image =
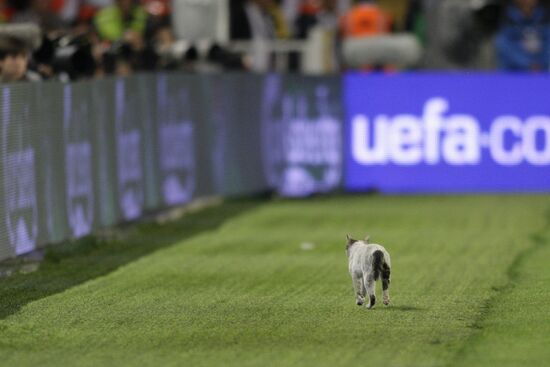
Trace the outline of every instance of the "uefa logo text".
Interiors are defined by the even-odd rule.
[[[550,115],[532,115],[525,119],[512,115],[502,115],[495,118],[491,122],[487,131],[483,131],[480,122],[475,116],[467,114],[448,114],[450,103],[446,98],[436,97],[427,100],[423,108],[422,116],[403,114],[389,116],[381,114],[371,118],[361,114],[354,115],[351,120],[351,147],[353,159],[361,165],[384,165],[389,163],[406,166],[422,164],[435,165],[442,163],[455,166],[474,165],[481,163],[484,150],[488,151],[489,155],[496,164],[504,166],[513,166],[523,164],[538,166],[550,165]]]

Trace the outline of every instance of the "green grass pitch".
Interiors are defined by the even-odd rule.
[[[167,225],[143,224],[130,226],[111,238],[90,238],[50,248],[39,271],[0,279],[0,366],[8,366],[388,366],[550,366],[550,196],[429,196],[393,197],[371,196],[337,196],[294,201],[233,201],[184,216],[181,220]],[[372,241],[382,243],[392,255],[391,307],[384,307],[380,301],[373,311],[355,305],[344,248],[346,232],[358,238],[370,233]],[[313,243],[313,248],[303,248],[302,243]]]

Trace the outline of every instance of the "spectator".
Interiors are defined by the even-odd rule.
[[[405,22],[405,30],[409,32],[414,33],[421,43],[425,45],[426,39],[426,21],[423,9],[423,5],[421,0],[411,0],[408,5]]]
[[[94,21],[95,26],[100,37],[105,40],[113,42],[126,38],[130,42],[136,44],[143,40],[143,36],[145,31],[147,20],[147,15],[143,7],[139,5],[133,0],[116,0],[114,5],[109,6],[102,9],[94,16]]]
[[[158,20],[153,27],[149,28],[151,42],[154,46],[154,54],[158,56],[156,63],[156,67],[165,70],[175,70],[179,68],[183,60],[182,53],[176,46],[177,41],[168,18],[167,17],[162,20]]]
[[[73,22],[76,18],[81,1],[79,0],[51,0],[49,6],[50,10],[59,16],[65,22],[69,24]]]
[[[0,37],[0,83],[9,83],[23,81],[39,81],[40,79],[39,75],[28,70],[30,50],[29,46],[26,42],[15,37]]]
[[[272,21],[274,26],[275,34],[276,38],[282,39],[290,37],[290,32],[289,27],[287,23],[282,9],[280,5],[274,0],[256,0],[260,5],[264,12],[269,16]]]
[[[58,32],[64,29],[66,25],[51,9],[51,0],[31,0],[27,2],[19,2],[20,7],[18,12],[12,17],[12,22],[19,23],[32,23],[36,24],[46,33]]]
[[[389,15],[374,2],[367,0],[358,1],[358,4],[352,7],[349,12],[345,15],[342,21],[342,34],[344,38],[352,38],[377,35],[389,33],[391,29],[391,21]]]
[[[0,23],[5,23],[10,21],[12,17],[13,13],[13,10],[9,5],[7,0],[0,0]]]
[[[281,8],[274,0],[236,0],[231,2],[230,17],[231,15],[230,28],[231,39],[263,39],[286,38],[290,35],[289,29]]]
[[[547,11],[541,6],[537,0],[514,0],[506,10],[503,26],[498,33],[496,40],[496,44],[499,66],[501,69],[511,71],[531,71],[535,72],[545,70],[549,70],[550,56],[550,30],[549,15]]]
[[[319,13],[318,12],[317,18],[318,24],[326,28],[330,28],[336,30],[337,30],[339,24],[339,20],[338,1],[336,0],[322,0]]]
[[[320,1],[304,0],[299,8],[295,23],[295,34],[296,38],[303,39],[307,38],[310,30],[314,27],[319,26],[327,30],[335,32],[338,30],[339,22],[338,4],[336,0],[324,0]]]
[[[295,21],[294,27],[295,31],[295,36],[300,39],[305,39],[311,29],[316,25],[318,21],[318,17],[320,10],[320,6],[317,1],[309,0],[303,0],[300,5]]]
[[[339,19],[338,6],[339,2],[336,0],[302,0],[299,4],[295,18],[294,25],[294,37],[298,39],[307,39],[309,50],[315,50],[317,56],[308,55],[303,58],[304,54],[294,53],[290,54],[289,63],[289,70],[292,71],[306,70],[313,73],[323,73],[334,72],[339,69],[339,40],[338,35]]]
[[[494,67],[494,62],[491,56],[494,52],[494,43],[491,34],[484,32],[479,20],[478,13],[480,9],[485,7],[491,0],[468,1],[460,0],[421,0],[423,21],[426,32],[423,32],[425,49],[423,67],[431,69],[445,69],[449,70],[464,69],[485,69]]]
[[[287,24],[292,25],[292,34],[297,35],[304,31],[299,29],[299,22],[304,21],[299,19],[304,13],[308,6],[319,10],[316,14],[317,21],[318,21],[324,26],[329,25],[324,20],[328,20],[332,22],[334,15],[337,19],[343,14],[349,10],[352,0],[282,0],[283,8]],[[334,24],[332,29],[336,30],[337,28],[336,24]]]
[[[112,5],[113,0],[50,0],[50,9],[67,24],[71,25],[78,21],[82,21],[83,18],[88,18],[98,9]]]
[[[279,38],[287,38],[290,34],[281,7],[273,0],[234,0],[230,2],[230,38],[233,40],[253,40],[253,47],[245,58],[249,59],[245,63],[251,70],[264,72],[269,70],[271,62],[268,43],[263,41]]]
[[[342,55],[343,63],[349,68],[368,70],[383,70],[392,71],[398,68],[415,66],[420,59],[421,49],[418,39],[410,34],[391,34],[392,28],[392,19],[375,1],[361,0],[343,17],[341,25],[341,33],[343,38],[342,47]]]

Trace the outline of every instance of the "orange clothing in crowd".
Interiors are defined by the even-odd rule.
[[[8,22],[11,18],[13,15],[14,11],[8,5],[6,0],[0,0],[0,23]]]
[[[387,33],[391,31],[391,20],[389,15],[382,9],[378,6],[373,4],[360,4],[353,7],[343,16],[342,23],[342,33],[343,37],[348,38],[368,36],[383,34]]]
[[[64,0],[51,0],[50,5],[50,10],[51,10],[55,13],[59,13],[63,8],[65,4],[64,5]]]

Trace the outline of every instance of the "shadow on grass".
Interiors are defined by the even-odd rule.
[[[414,312],[423,311],[426,309],[420,307],[405,305],[399,305],[395,306],[393,305],[389,305],[391,306],[383,307],[382,309],[390,311],[404,311],[409,312],[416,311]]]
[[[230,200],[220,205],[203,209],[193,213],[188,213],[176,221],[166,224],[147,223],[131,224],[115,232],[111,239],[98,236],[90,236],[77,240],[63,243],[45,248],[45,257],[37,270],[27,274],[20,273],[0,279],[0,320],[13,314],[28,303],[60,292],[90,280],[107,274],[126,264],[146,255],[203,232],[214,230],[220,226],[227,220],[254,208],[264,202],[260,199],[249,199],[247,200]]]

